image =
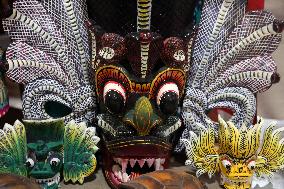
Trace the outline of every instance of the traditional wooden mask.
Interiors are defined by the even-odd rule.
[[[159,33],[151,31],[151,23],[152,1],[137,0],[138,11],[137,22],[137,31],[130,33],[123,37],[117,34],[111,33],[100,33],[96,27],[89,26],[96,37],[96,48],[97,56],[95,64],[94,62],[96,91],[100,109],[100,113],[97,117],[98,121],[98,126],[102,131],[102,138],[104,142],[104,156],[103,161],[106,178],[113,187],[117,187],[119,183],[126,182],[133,179],[141,174],[156,170],[162,170],[168,166],[170,153],[172,149],[171,137],[182,124],[179,113],[179,105],[183,95],[189,63],[189,39],[185,38],[161,36]]]
[[[11,173],[23,176],[27,176],[32,178],[45,189],[58,189],[62,171],[63,173],[63,177],[66,182],[70,180],[74,183],[77,181],[82,184],[85,177],[87,177],[96,169],[96,161],[95,154],[98,149],[96,146],[99,140],[94,127],[87,128],[85,123],[76,124],[74,121],[71,121],[65,126],[63,118],[54,120],[28,120],[24,121],[25,126],[17,120],[14,125],[5,124],[3,130],[0,130],[0,173]]]
[[[199,136],[192,132],[191,131],[189,140],[183,139],[186,148],[186,152],[188,159],[186,162],[187,165],[191,165],[197,168],[197,177],[207,172],[210,177],[217,172],[220,172],[221,176],[221,185],[228,189],[247,189],[251,188],[252,175],[256,174],[256,176],[266,175],[272,177],[272,173],[284,168],[284,148],[283,139],[281,139],[281,132],[283,132],[284,128],[275,129],[275,122],[265,129],[264,128],[262,119],[259,119],[257,124],[255,124],[250,130],[247,125],[243,125],[239,130],[231,121],[227,123],[219,116],[219,126],[217,143],[215,143],[216,136],[214,130],[210,125],[207,129],[200,127],[201,134]],[[264,135],[261,134],[264,129]]]
[[[43,188],[48,189],[57,189],[60,181],[60,174],[62,170],[63,166],[63,142],[65,126],[63,120],[49,120],[47,121],[26,121],[24,122],[27,138],[27,157],[26,161],[27,175],[35,179]]]

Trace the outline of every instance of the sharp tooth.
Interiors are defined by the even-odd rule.
[[[121,165],[121,163],[122,159],[120,158],[114,158],[114,161]]]
[[[139,162],[138,163],[141,168],[142,168],[145,163],[145,159],[141,159],[137,161]]]
[[[146,160],[149,168],[152,166],[155,160],[154,158],[151,158]]]
[[[122,176],[122,181],[124,182],[128,182],[129,181],[129,177],[127,173],[123,173]]]
[[[159,158],[157,159],[155,159],[155,170],[160,170],[161,163],[161,159]]]
[[[135,176],[134,180],[135,179],[141,175],[138,173],[137,174],[136,172]]]
[[[165,162],[165,158],[161,158],[161,164],[164,164]]]
[[[118,177],[118,172],[122,171],[121,170],[120,166],[118,165],[113,165],[112,170],[112,171],[114,174],[114,175]]]
[[[127,165],[128,163],[128,159],[122,159],[121,163],[122,171],[125,172],[126,172]]]
[[[129,179],[132,180],[136,179],[135,178],[136,173],[135,172],[131,172]]]
[[[122,173],[123,172],[119,171],[117,176],[119,180],[122,180]]]
[[[119,165],[113,165],[112,167],[112,171],[115,172],[121,171],[121,169]]]
[[[132,168],[135,166],[136,160],[134,159],[130,159],[130,164]]]

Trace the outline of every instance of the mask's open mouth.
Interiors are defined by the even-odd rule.
[[[106,142],[103,159],[105,177],[108,182],[113,188],[117,188],[119,184],[130,181],[143,174],[151,172],[157,170],[163,170],[168,167],[169,162],[169,158],[171,150],[171,145],[163,140],[155,137],[151,137],[137,137],[125,138],[121,140]]]
[[[139,176],[143,174],[151,172],[157,170],[164,170],[164,168],[165,158],[152,158],[138,159],[132,158],[130,159],[114,158],[114,163],[112,167],[112,169],[111,176],[119,182],[117,183],[127,182],[134,179]]]
[[[60,182],[60,173],[57,173],[54,177],[45,179],[35,179],[37,183],[43,186],[52,187],[54,185],[58,185]]]
[[[221,174],[221,183],[223,184],[225,183],[233,185],[240,183],[251,183],[252,179],[251,181],[252,177],[250,176],[236,176],[229,178],[223,174]]]

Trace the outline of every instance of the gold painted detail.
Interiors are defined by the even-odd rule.
[[[137,130],[139,136],[144,136],[149,135],[150,132],[152,128],[161,123],[161,119],[154,113],[152,106],[148,98],[144,97],[139,98],[135,105],[135,106],[134,110],[130,110],[125,116],[123,121],[129,124]]]
[[[148,93],[150,90],[150,88],[151,84],[149,83],[145,83],[141,84],[139,83],[135,83],[133,80],[131,83],[133,91],[135,91],[137,93]]]

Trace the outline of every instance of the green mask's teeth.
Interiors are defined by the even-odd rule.
[[[60,182],[60,173],[57,173],[54,177],[45,179],[36,179],[36,182],[41,185],[44,187],[42,188],[47,188],[55,184],[58,185]]]

